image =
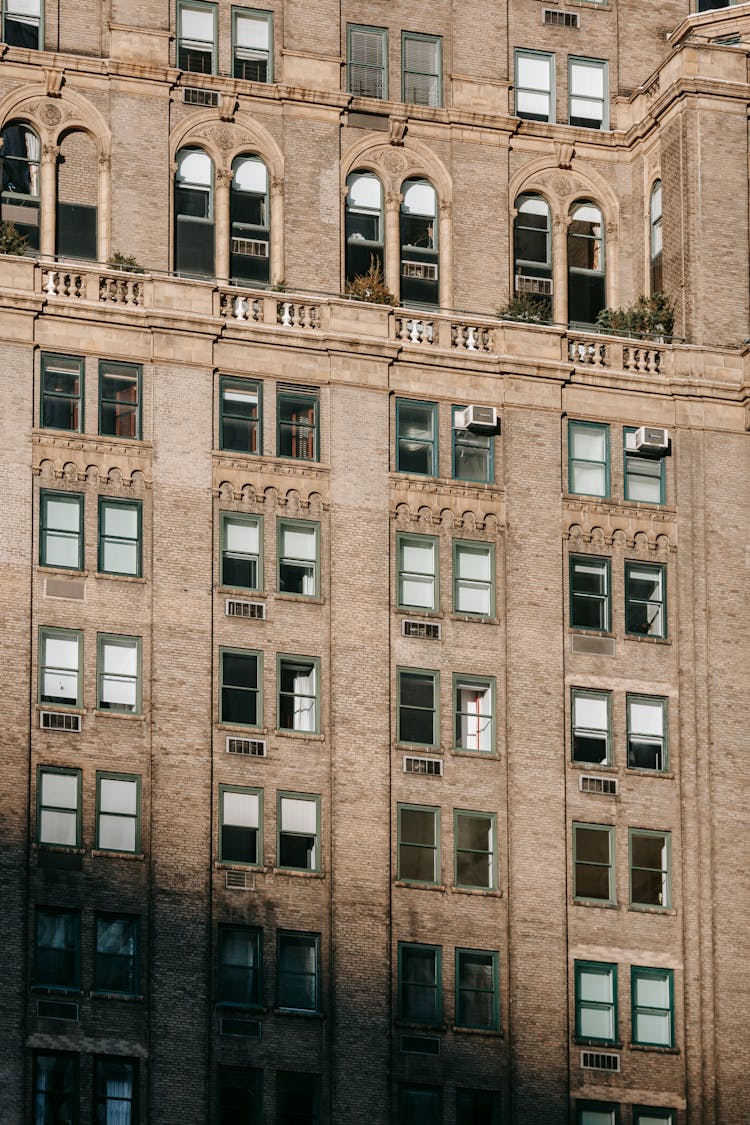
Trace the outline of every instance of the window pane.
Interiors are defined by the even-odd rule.
[[[599,66],[588,66],[575,63],[571,63],[570,79],[571,83],[571,90],[574,95],[583,96],[602,99],[604,94],[604,75],[603,68]]]
[[[100,849],[132,852],[136,851],[136,821],[134,817],[118,816],[112,816],[101,813],[99,819],[99,830],[98,845]]]
[[[137,785],[135,781],[106,778],[100,778],[100,808],[104,811],[118,813],[126,815],[135,815],[137,811]]]
[[[39,841],[46,844],[73,847],[78,845],[77,832],[77,814],[73,812],[64,812],[47,809],[41,809],[40,814]]]
[[[257,828],[259,824],[259,795],[254,793],[240,793],[228,791],[223,792],[223,823],[232,825]]]
[[[211,42],[213,38],[213,28],[214,24],[212,11],[190,8],[182,8],[180,33],[182,37],[198,41]]]
[[[62,808],[77,809],[78,799],[78,776],[74,774],[61,774],[44,772],[41,776],[41,796],[42,804]]]
[[[282,797],[281,802],[281,826],[283,831],[294,831],[313,834],[316,830],[316,802],[309,800]]]

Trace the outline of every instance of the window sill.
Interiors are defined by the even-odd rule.
[[[283,592],[279,591],[275,595],[276,600],[284,602],[297,603],[305,603],[317,605],[323,605],[326,601],[325,597],[305,595]]]
[[[658,1054],[679,1056],[681,1052],[679,1048],[660,1045],[652,1045],[636,1043],[627,1043],[628,1050],[639,1052],[649,1052]]]
[[[449,891],[453,894],[460,894],[478,897],[500,899],[504,896],[502,890],[475,888],[456,886],[451,886]]]
[[[32,851],[58,854],[77,855],[82,856],[86,854],[86,849],[79,847],[69,847],[58,845],[47,844],[43,842],[34,842],[32,845]]]
[[[144,723],[146,718],[145,714],[139,713],[122,712],[118,711],[103,709],[94,709],[92,713],[95,716],[100,717],[120,719]]]
[[[657,905],[641,904],[630,904],[628,908],[629,912],[644,914],[652,914],[670,916],[677,916],[677,910],[672,907],[662,907]]]
[[[618,767],[612,764],[608,764],[592,762],[569,761],[572,769],[590,772],[595,771],[612,775],[618,775],[620,771]]]
[[[322,1021],[326,1018],[324,1013],[320,1011],[314,1010],[297,1009],[274,1007],[272,1010],[273,1014],[285,1017],[297,1017],[309,1020]]]
[[[83,569],[48,566],[45,564],[38,564],[35,568],[37,572],[45,576],[56,575],[62,577],[85,578],[89,576],[89,570]]]
[[[651,779],[659,779],[674,780],[676,776],[674,772],[643,769],[632,767],[626,767],[626,772],[628,776],[633,776]]]
[[[437,746],[425,744],[414,744],[404,743],[400,741],[396,743],[396,751],[404,751],[413,754],[420,754],[429,753],[437,755],[445,753],[442,745]]]
[[[626,633],[624,636],[624,640],[638,643],[645,643],[661,645],[666,645],[668,646],[672,644],[672,639],[665,637],[660,637],[636,634],[630,634]]]
[[[472,1036],[479,1036],[502,1039],[504,1038],[504,1034],[501,1029],[464,1027],[459,1025],[454,1025],[449,1029],[457,1034]]]
[[[458,757],[476,759],[485,759],[499,761],[499,754],[495,751],[469,750],[455,748],[450,750],[450,755],[454,757]]]
[[[82,707],[49,702],[47,703],[41,703],[37,702],[34,709],[38,712],[47,711],[51,711],[84,716],[89,713],[87,709]],[[64,733],[79,733],[77,732],[61,732]],[[61,733],[57,731],[53,733]]]
[[[320,742],[325,742],[325,735],[317,732],[310,732],[275,728],[272,733],[276,736],[281,737],[289,737],[295,739],[299,739]]]
[[[616,911],[620,910],[619,904],[600,901],[580,900],[575,898],[570,900],[571,904],[577,907],[603,909]]]
[[[470,623],[474,624],[497,625],[500,623],[499,618],[486,615],[463,613],[453,613],[449,615],[449,620],[453,621]]]
[[[574,1036],[573,1043],[578,1046],[609,1050],[622,1050],[624,1046],[623,1042],[619,1041],[603,1040],[599,1039],[585,1038]]]
[[[413,607],[402,605],[396,605],[397,612],[405,617],[428,620],[440,620],[445,616],[442,612],[436,609],[428,610],[421,607]]]
[[[123,1001],[129,1003],[139,1003],[145,1001],[145,995],[141,994],[128,994],[98,990],[91,990],[88,997],[93,1000],[118,1001]]]
[[[141,576],[97,571],[93,575],[94,580],[112,580],[121,581],[132,584],[142,585],[146,585],[147,581],[145,577]]]
[[[144,861],[146,857],[144,853],[114,851],[105,849],[92,849],[91,854],[92,858],[98,858],[121,859],[129,861]]]
[[[270,872],[274,875],[285,876],[289,876],[297,878],[318,879],[325,879],[325,871],[313,871],[273,867]]]
[[[446,893],[447,887],[443,884],[425,883],[397,880],[393,883],[397,887],[405,888],[415,890],[439,892],[440,893]]]
[[[589,637],[599,637],[605,639],[610,639],[615,640],[617,635],[613,632],[578,626],[569,626],[567,630],[569,635],[581,635]]]
[[[244,1004],[228,1001],[217,1001],[215,1005],[216,1009],[222,1014],[230,1011],[238,1015],[257,1016],[255,1017],[268,1015],[268,1008],[261,1004]]]
[[[447,1032],[448,1028],[446,1024],[436,1024],[412,1022],[401,1018],[395,1018],[394,1025],[398,1028],[428,1034],[443,1034]]]
[[[241,599],[261,600],[265,601],[268,595],[263,591],[248,588],[227,586],[220,584],[215,587],[217,594],[224,596],[234,597]],[[262,619],[252,619],[256,621]]]
[[[218,860],[214,862],[214,870],[250,872],[260,874],[267,874],[273,869],[259,864],[242,864],[230,861]]]
[[[219,722],[215,725],[217,730],[224,731],[236,737],[244,737],[253,738],[266,737],[269,732],[267,727],[256,727],[240,724],[232,724],[223,722]]]
[[[68,988],[63,986],[58,987],[54,986],[36,985],[32,985],[30,989],[31,994],[37,996],[48,996],[62,998],[71,1000],[85,998],[83,991],[79,988],[75,987]]]

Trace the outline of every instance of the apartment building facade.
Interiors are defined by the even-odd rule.
[[[467,1125],[732,1125],[748,1115],[747,743],[750,709],[738,679],[748,651],[744,585],[750,558],[748,158],[748,20],[743,6],[693,11],[681,0],[654,8],[579,0],[423,5],[275,0],[260,10],[222,0],[3,0],[0,52],[1,217],[27,240],[0,257],[0,370],[3,382],[2,654],[7,684],[2,762],[0,920],[7,978],[1,992],[0,1120],[41,1124],[164,1122]],[[597,314],[664,291],[675,304],[674,334],[597,331]],[[355,300],[372,269],[395,303]]]

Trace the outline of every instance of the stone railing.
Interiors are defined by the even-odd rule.
[[[143,308],[145,303],[145,279],[139,275],[125,274],[118,270],[106,271],[64,269],[56,266],[40,266],[41,290],[49,298],[66,298],[96,302],[105,302],[109,304],[134,308]]]
[[[663,366],[667,363],[672,351],[664,344],[645,341],[635,344],[619,338],[612,338],[595,335],[567,333],[568,359],[577,366],[619,370],[635,374],[654,376],[661,374]]]

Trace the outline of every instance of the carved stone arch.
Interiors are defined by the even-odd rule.
[[[465,530],[472,531],[479,530],[481,522],[477,514],[472,510],[466,510],[461,515],[461,521]]]
[[[433,510],[427,505],[420,505],[416,513],[416,521],[421,524],[426,525],[432,525],[433,521]]]
[[[147,485],[147,481],[144,471],[137,469],[131,470],[130,483],[135,493],[142,494],[145,492]]]
[[[324,502],[323,497],[318,491],[313,491],[308,494],[307,501],[308,506],[313,512],[318,513],[322,512],[324,509]]]
[[[269,507],[280,506],[280,494],[278,488],[272,485],[268,485],[263,489],[262,496],[258,498]]]
[[[440,510],[437,517],[440,525],[449,530],[453,528],[456,524],[456,519],[455,514],[452,509],[446,507]]]
[[[567,535],[570,540],[574,542],[580,542],[583,540],[584,534],[582,526],[578,523],[574,523],[569,526]]]
[[[232,482],[228,481],[224,481],[219,484],[217,491],[219,500],[223,502],[233,502],[235,498],[235,491]]]
[[[104,478],[113,486],[118,487],[123,487],[124,483],[124,475],[121,469],[117,466],[111,466]]]
[[[612,532],[612,540],[613,546],[624,548],[627,544],[627,535],[624,529],[618,528]]]
[[[51,459],[45,459],[40,462],[37,472],[38,471],[42,484],[52,483],[57,476],[54,463]]]
[[[645,531],[636,531],[633,537],[634,549],[644,552],[649,551],[649,538]]]
[[[499,518],[496,513],[492,512],[488,513],[485,513],[483,517],[483,521],[486,531],[497,534],[501,527]]]
[[[667,534],[657,534],[655,542],[657,552],[666,554],[674,549]]]
[[[78,468],[74,462],[65,462],[62,467],[61,475],[64,480],[70,482],[77,482],[79,478]]]
[[[412,522],[412,514],[408,504],[404,502],[400,502],[396,506],[394,513],[394,517],[397,521],[402,520],[406,522]]]
[[[590,540],[592,545],[601,546],[607,542],[607,536],[603,527],[599,526],[593,526],[590,531]]]
[[[82,475],[86,482],[95,487],[100,481],[100,468],[95,464],[89,464]]]
[[[287,508],[291,511],[299,511],[307,506],[298,489],[294,488],[288,488],[284,496],[284,502]]]

